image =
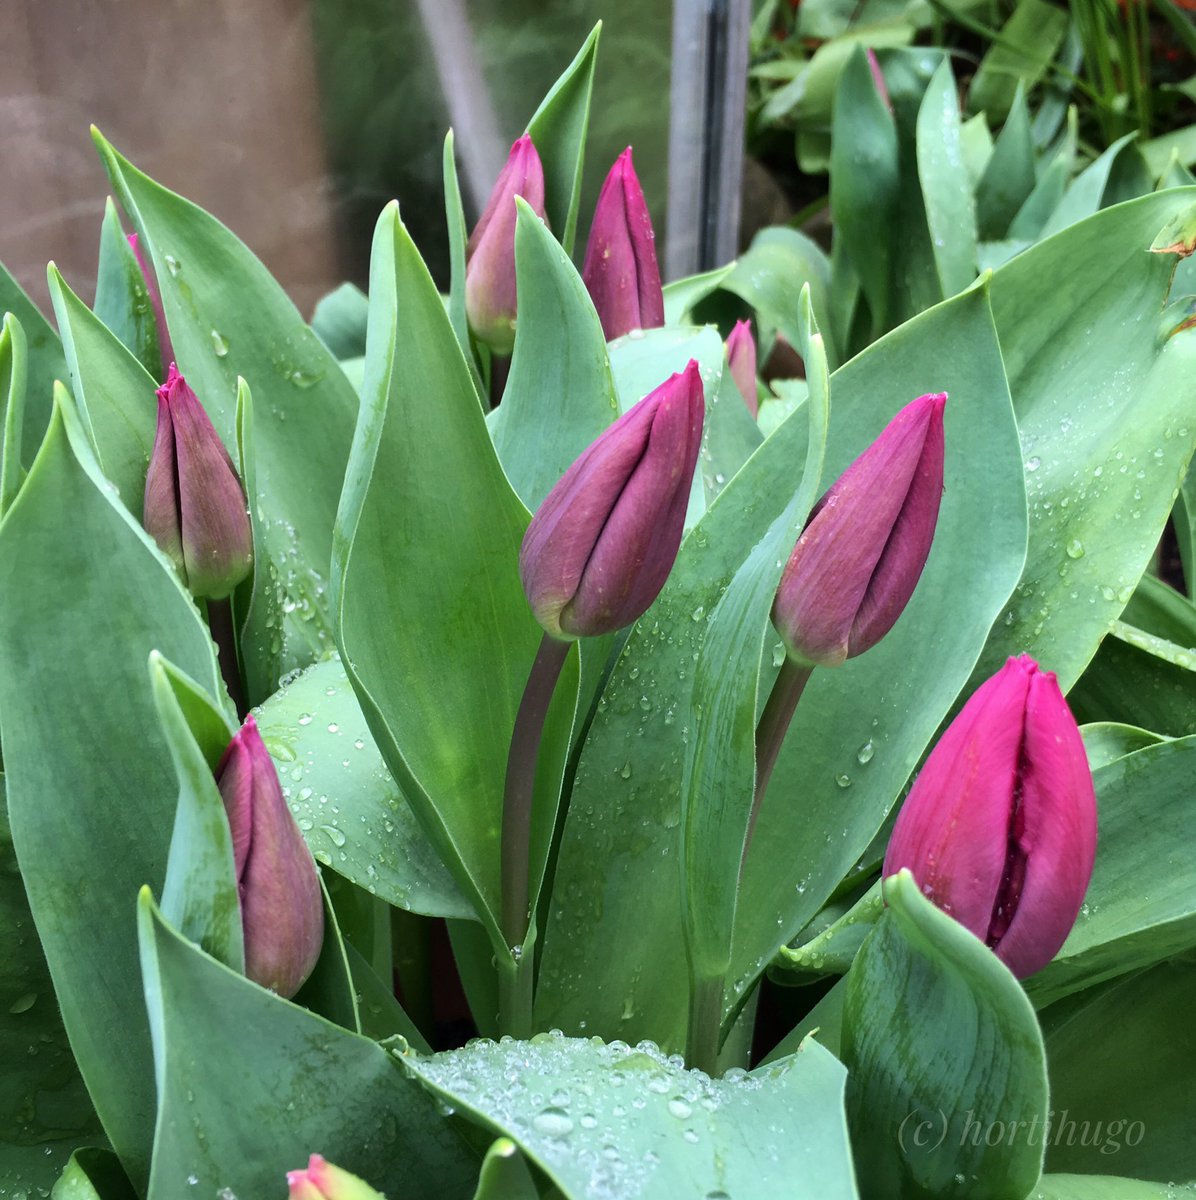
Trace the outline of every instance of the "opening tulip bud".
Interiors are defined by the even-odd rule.
[[[526,532],[520,555],[520,574],[534,614],[549,635],[566,640],[610,632],[634,622],[656,599],[671,569],[679,547],[701,438],[704,413],[703,387],[697,363],[691,360],[684,371],[672,376],[609,427],[575,461],[541,504]]]
[[[231,459],[194,391],[189,387],[172,362],[165,384],[157,390],[158,412],[156,433],[146,480],[143,517],[145,528],[174,564],[193,595],[215,599],[227,596],[251,571],[253,560],[252,532],[243,487]]]
[[[517,220],[516,196],[522,197],[538,216],[544,217],[544,179],[541,161],[529,135],[525,134],[514,143],[485,208],[468,242],[465,295],[467,317],[475,337],[499,354],[510,354],[514,344],[516,313],[515,233]]]
[[[1042,671],[1031,657],[1012,658],[974,693],[929,755],[898,816],[883,864],[885,878],[907,867],[929,899],[988,944],[1017,977],[1025,978],[1048,964],[1062,946],[1078,915],[1093,870],[1097,839],[1097,815],[1091,774],[1079,731],[1052,673]]]
[[[261,739],[254,718],[250,715],[227,749],[215,774],[229,821],[241,907],[247,977],[287,998],[294,995],[310,974],[320,953],[324,931],[324,909],[317,868],[284,798],[276,770]]]
[[[605,337],[609,341],[633,330],[659,327],[664,324],[663,294],[655,247],[655,238],[650,215],[632,161],[630,146],[617,159],[603,185],[597,201],[581,274],[600,318]]]
[[[756,379],[757,365],[756,347],[748,320],[739,320],[726,340],[726,351],[728,367],[740,393],[753,417],[758,415],[758,399]]]
[[[835,666],[875,645],[894,625],[916,588],[932,543],[943,487],[944,451],[943,416],[946,394],[924,395],[906,406],[818,502],[783,572],[773,607],[773,620],[792,660],[810,665]]]
[[[289,1187],[289,1200],[386,1200],[383,1196],[355,1176],[328,1162],[319,1155],[312,1154],[306,1169],[286,1173]]]

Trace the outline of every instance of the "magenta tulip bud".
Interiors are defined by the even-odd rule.
[[[529,134],[524,134],[513,145],[483,213],[471,235],[467,246],[466,309],[470,326],[476,338],[497,354],[509,355],[514,345],[516,314],[515,234],[517,219],[516,197],[522,197],[538,216],[544,217],[544,179],[541,161]]]
[[[294,995],[311,972],[321,951],[324,931],[324,909],[317,868],[283,796],[276,769],[262,741],[254,718],[249,715],[226,751],[215,773],[230,825],[243,924],[246,976],[286,998]]]
[[[289,1200],[386,1200],[383,1196],[355,1176],[328,1162],[318,1154],[312,1154],[306,1169],[286,1173],[289,1187]]]
[[[600,318],[604,334],[608,341],[634,330],[661,327],[664,323],[664,303],[652,222],[632,160],[632,150],[629,146],[618,158],[606,178],[597,201],[581,274]]]
[[[165,317],[163,305],[154,274],[148,264],[140,247],[138,233],[126,235],[144,280],[154,315],[158,336],[160,356],[163,363],[168,363],[174,358],[172,344]]]
[[[1093,870],[1097,838],[1097,816],[1092,777],[1079,731],[1052,672],[1043,672],[1031,657],[1010,658],[1002,669],[976,690],[929,755],[898,816],[883,864],[885,878],[907,867],[929,899],[985,942],[1020,979],[1044,967],[1063,945],[1077,917]]]
[[[756,417],[758,413],[758,398],[756,381],[757,359],[756,347],[748,320],[739,320],[726,340],[726,352],[729,370],[752,416]]]
[[[610,426],[571,465],[540,506],[526,532],[520,554],[520,574],[535,617],[551,636],[565,640],[608,633],[636,621],[656,599],[671,569],[679,547],[701,438],[704,413],[703,387],[697,363],[691,360],[683,372],[672,376]]]
[[[773,620],[792,659],[808,665],[835,666],[875,645],[894,625],[916,588],[932,543],[943,487],[944,453],[943,412],[946,394],[924,395],[903,408],[817,503],[783,572],[773,607]]]
[[[227,596],[253,568],[253,542],[245,495],[238,473],[196,394],[171,362],[166,383],[157,390],[158,412],[156,433],[146,480],[143,514],[145,528],[173,563],[194,595],[215,599]]]

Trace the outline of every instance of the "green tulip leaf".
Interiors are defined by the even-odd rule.
[[[503,790],[511,730],[540,636],[518,577],[518,550],[529,518],[498,463],[460,348],[431,279],[393,205],[384,210],[375,235],[370,281],[371,313],[362,411],[339,521],[334,578],[336,619],[342,660],[382,757],[462,892],[499,947],[499,838]],[[538,855],[532,867],[534,896],[545,861],[554,817],[577,697],[576,658],[571,654],[549,715],[537,777]]]
[[[647,1042],[630,1049],[627,1045],[538,1033],[530,1042],[475,1042],[463,1049],[426,1057],[404,1054],[404,1066],[459,1114],[514,1142],[569,1200],[591,1200],[612,1196],[780,1196],[829,1200],[856,1197],[842,1108],[843,1068],[828,1052],[811,1042],[791,1057],[750,1074],[740,1071],[718,1080],[684,1069]]]
[[[156,383],[133,354],[71,290],[53,264],[48,271],[49,287],[63,341],[72,391],[91,434],[99,465],[134,518],[141,521],[147,472],[157,424]]]
[[[178,365],[196,391],[227,447],[235,448],[238,377],[243,377],[254,390],[256,486],[248,498],[260,515],[255,532],[255,574],[263,576],[263,603],[253,605],[240,637],[255,655],[269,657],[271,681],[250,694],[251,703],[264,699],[284,673],[309,664],[332,646],[327,592],[334,526],[358,402],[355,392],[332,355],[309,328],[269,272],[234,235],[209,214],[139,172],[96,131],[93,135],[116,194],[139,230],[142,248],[155,270]]]
[[[97,1147],[80,1149],[72,1155],[50,1193],[50,1200],[135,1200],[136,1195],[112,1151]]]
[[[454,154],[454,134],[450,128],[445,139],[442,157],[442,168],[449,247],[450,271],[450,288],[447,305],[450,322],[469,368],[481,403],[482,383],[473,353],[465,300],[467,230]],[[364,338],[359,353],[364,355]]]
[[[333,658],[299,673],[255,711],[261,735],[276,765],[286,799],[316,860],[366,891],[399,908],[432,916],[470,918],[474,913],[436,853],[383,761],[340,659]]]
[[[168,363],[163,363],[156,316],[148,285],[122,227],[112,197],[107,197],[101,230],[99,258],[93,310],[96,318],[115,336],[154,380],[164,380]]]
[[[21,462],[28,468],[35,456],[49,422],[52,405],[53,383],[67,380],[67,369],[59,336],[4,265],[0,262],[0,314],[11,313],[20,323],[27,342],[27,373],[25,423]]]
[[[0,333],[0,454],[0,518],[11,507],[23,480],[21,457],[24,417],[26,401],[28,354],[26,337],[19,320],[11,313],[5,313]]]
[[[1177,1188],[1172,1184],[1154,1183],[1119,1177],[1088,1175],[1047,1174],[1041,1177],[1035,1188],[1025,1200],[1178,1200]]]
[[[763,434],[747,406],[731,372],[725,368],[719,378],[717,388],[708,399],[703,435],[703,446],[698,465],[707,507],[712,503],[729,481],[750,458],[763,439]]]
[[[393,986],[380,979],[368,962],[352,943],[345,942],[345,953],[356,994],[361,1033],[375,1041],[382,1041],[395,1036],[401,1036],[412,1046],[422,1052],[431,1052],[422,1035],[406,1013],[395,996]]]
[[[476,1168],[450,1126],[439,1117],[432,1102],[376,1043],[339,1027],[276,996],[227,969],[178,935],[162,918],[147,890],[143,890],[138,911],[146,999],[154,1045],[158,1108],[148,1200],[176,1200],[185,1180],[197,1195],[215,1196],[223,1187],[241,1197],[274,1195],[286,1171],[304,1164],[313,1148],[354,1174],[398,1181],[420,1194],[468,1198]]]
[[[1169,740],[1156,733],[1133,726],[1111,722],[1097,722],[1079,726],[1090,768],[1094,772],[1119,758],[1150,746],[1156,745]]]
[[[333,355],[341,361],[362,356],[365,350],[365,341],[368,316],[368,297],[354,284],[345,282],[317,302],[313,312],[311,328]]]
[[[519,213],[514,244],[520,301],[515,346],[503,399],[490,422],[496,451],[511,484],[529,510],[535,511],[569,466],[612,422],[619,412],[601,324],[581,277],[545,225],[520,197],[515,201]]]
[[[325,917],[324,936],[319,955],[310,974],[293,998],[295,1003],[354,1033],[363,1033],[357,987],[348,956],[349,947],[342,934],[328,889],[321,877],[321,891]]]
[[[1039,236],[1045,238],[1091,215],[1104,206],[1104,197],[1117,163],[1121,157],[1138,153],[1133,143],[1137,134],[1127,134],[1115,142],[1070,182],[1058,206],[1051,214]]]
[[[978,236],[986,240],[995,240],[1004,237],[1013,219],[1034,188],[1036,180],[1034,147],[1023,83],[1018,81],[1009,113],[994,144],[993,151],[976,190],[976,219]]]
[[[474,1200],[539,1200],[539,1193],[527,1164],[518,1147],[509,1138],[498,1138],[490,1148],[483,1163]]]
[[[1043,1160],[1042,1128],[1047,1116],[1046,1059],[1034,1011],[1013,975],[982,942],[923,897],[908,870],[884,881],[886,912],[857,957],[847,981],[842,1054],[848,1073],[846,1104],[856,1164],[864,1194],[879,1200],[916,1196],[978,1200],[1022,1200],[1037,1181]]]
[[[665,326],[691,323],[692,311],[702,300],[716,292],[735,270],[737,264],[731,263],[709,271],[675,280],[663,286]]]
[[[994,125],[1004,120],[1011,109],[1019,84],[1027,89],[1032,88],[1047,70],[1068,28],[1068,14],[1043,0],[1019,0],[1013,13],[1001,28],[999,37],[990,43],[972,80],[969,92],[969,107],[973,112],[985,111]]]
[[[168,562],[110,492],[66,392],[59,389],[55,416],[20,494],[0,526],[0,656],[0,712],[4,712],[4,751],[10,819],[29,899],[77,1062],[108,1135],[135,1183],[145,1182],[154,1102],[149,1040],[142,1019],[133,904],[137,889],[148,880],[161,887],[179,790],[153,700],[146,664],[151,650],[159,650],[213,695],[223,690],[207,630]]]

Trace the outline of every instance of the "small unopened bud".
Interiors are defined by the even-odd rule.
[[[753,417],[758,415],[758,398],[756,378],[757,356],[756,348],[749,321],[739,320],[725,342],[728,367],[740,393]]]
[[[384,1196],[350,1173],[328,1162],[318,1154],[312,1154],[306,1169],[286,1173],[289,1187],[289,1200],[385,1200]]]

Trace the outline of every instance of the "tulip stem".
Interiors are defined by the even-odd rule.
[[[555,687],[571,645],[545,634],[537,651],[515,720],[509,752],[503,803],[501,846],[502,932],[516,964],[515,972],[500,971],[500,983],[508,973],[512,975],[509,999],[517,1009],[526,1010],[520,1020],[530,1021],[532,954],[522,954],[530,923],[530,854],[535,776],[543,728]],[[500,1017],[504,1027],[517,1016],[505,1007]]]
[[[714,1077],[717,1071],[724,988],[724,979],[720,976],[691,979],[690,1003],[685,1060],[688,1068],[701,1070]]]
[[[230,600],[226,599],[210,599],[204,602],[210,633],[218,653],[218,664],[230,698],[234,704],[239,719],[243,719],[249,710],[243,686],[237,652],[235,627]]]
[[[768,786],[783,741],[803,692],[813,670],[813,665],[797,663],[787,656],[778,674],[763,710],[756,732],[756,784],[745,839],[740,871],[741,877],[765,792]]]

